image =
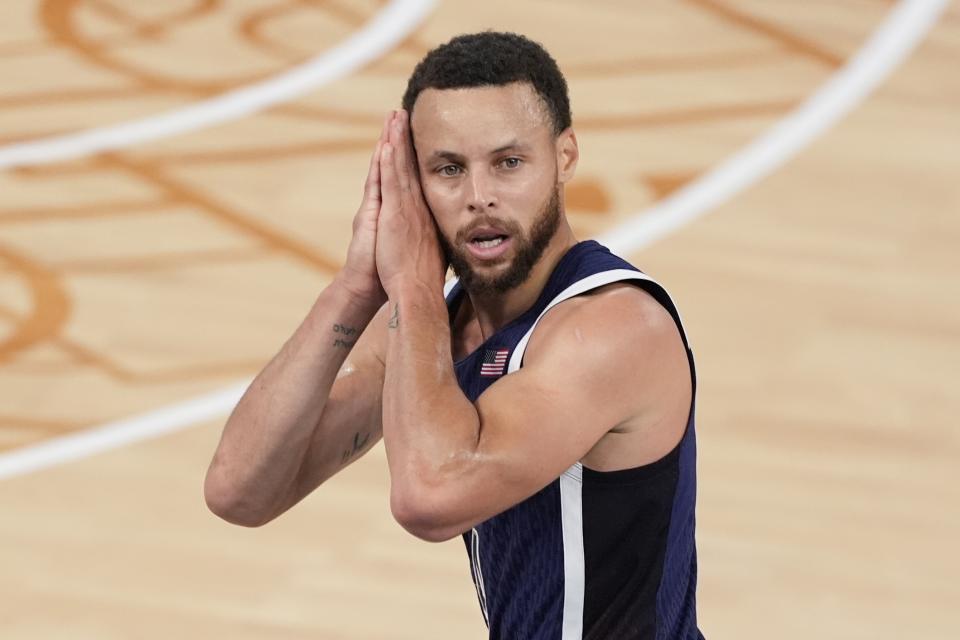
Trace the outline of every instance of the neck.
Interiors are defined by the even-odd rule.
[[[556,233],[550,241],[540,259],[532,269],[526,280],[518,286],[504,293],[480,295],[466,290],[471,306],[470,315],[478,324],[483,341],[529,309],[539,297],[556,265],[571,247],[578,243],[565,217]]]

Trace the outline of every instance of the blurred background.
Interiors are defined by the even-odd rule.
[[[960,395],[956,389],[960,356],[960,7],[936,0],[723,0],[467,2],[463,0],[10,0],[0,10],[0,638],[482,638],[486,635],[461,541],[427,544],[407,535],[390,517],[386,463],[382,444],[281,518],[261,529],[233,528],[205,510],[201,483],[225,418],[240,389],[282,345],[344,259],[366,166],[384,114],[397,106],[412,66],[432,47],[460,33],[491,28],[521,32],[545,45],[567,75],[582,158],[567,196],[568,214],[579,237],[600,237],[670,289],[681,310],[698,362],[700,625],[708,638],[954,639],[959,635]]]

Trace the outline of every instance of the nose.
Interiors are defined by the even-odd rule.
[[[493,186],[488,177],[482,171],[471,173],[469,181],[467,207],[471,213],[483,213],[491,209],[495,209],[497,205],[497,199],[493,192]]]

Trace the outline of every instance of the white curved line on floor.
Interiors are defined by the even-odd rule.
[[[889,13],[883,23],[849,61],[809,98],[764,134],[724,161],[701,178],[649,208],[630,217],[627,222],[603,233],[596,239],[615,252],[625,253],[639,250],[696,219],[779,168],[865,99],[910,53],[932,27],[950,0],[901,0]]]
[[[51,138],[15,144],[0,148],[0,170],[12,167],[52,163],[131,146],[208,127],[255,113],[276,104],[294,99],[345,76],[380,56],[398,43],[418,26],[434,6],[436,0],[394,0],[345,41],[306,62],[271,78],[174,111],[137,120]]]
[[[696,182],[598,238],[617,252],[626,253],[640,249],[702,215],[779,167],[858,104],[905,59],[934,24],[947,4],[947,0],[901,0],[856,55],[801,106],[775,125],[772,129]],[[184,428],[202,421],[226,415],[236,404],[249,382],[244,382],[223,390],[39,444],[0,454],[0,479],[27,473]]]

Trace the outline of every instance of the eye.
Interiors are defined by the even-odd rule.
[[[448,177],[453,177],[459,174],[461,170],[457,165],[450,164],[440,167],[437,171],[440,175]]]
[[[522,159],[515,157],[508,157],[500,161],[500,166],[507,169],[515,169],[519,167],[522,163]]]

